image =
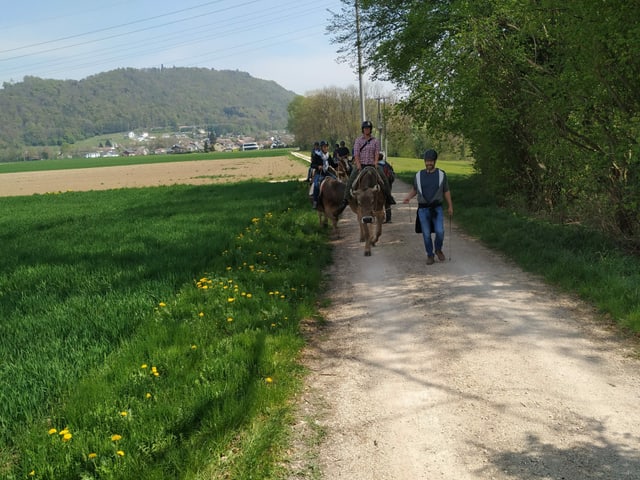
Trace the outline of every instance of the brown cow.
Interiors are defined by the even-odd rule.
[[[374,167],[365,167],[354,181],[352,188],[350,205],[357,215],[358,221],[360,228],[360,241],[365,243],[365,256],[371,256],[371,247],[375,245],[381,235],[382,229],[382,225],[385,220],[385,196],[383,190],[383,183],[378,173]],[[374,221],[376,222],[375,233],[370,231],[371,225]]]
[[[330,219],[332,223],[332,232],[335,236],[337,232],[337,224],[339,216],[337,212],[342,203],[346,184],[330,176],[329,176],[320,184],[320,195],[317,208],[320,224],[326,227]]]

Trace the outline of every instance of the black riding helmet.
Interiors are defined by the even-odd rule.
[[[365,128],[367,128],[373,129],[372,121],[366,120],[362,122],[361,128],[362,132]]]
[[[438,155],[436,151],[432,149],[428,149],[430,150],[425,151],[424,156],[424,160],[433,160],[434,162],[438,160],[437,159]]]
[[[326,141],[322,140],[320,143],[320,147],[326,146],[330,146],[329,145]]]

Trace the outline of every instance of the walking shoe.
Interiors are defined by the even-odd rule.
[[[432,256],[428,256],[427,261],[427,265],[433,265],[435,262],[434,257]]]
[[[441,250],[437,251],[436,250],[436,254],[440,262],[441,261],[445,261],[446,259],[445,255],[444,254]]]

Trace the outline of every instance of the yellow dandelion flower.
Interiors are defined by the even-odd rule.
[[[166,307],[166,303],[164,302],[160,302],[159,305],[161,307]]]
[[[233,303],[235,300],[235,298],[231,297],[230,297],[227,299],[228,303]]]
[[[160,376],[159,372],[155,371],[154,373],[153,371],[153,375],[156,377],[159,377]]]
[[[204,312],[199,312],[198,316],[200,317],[204,317],[205,313],[204,315]]]
[[[272,327],[276,327],[276,323],[272,323],[271,326]]]
[[[116,442],[122,439],[122,436],[118,434],[114,434],[111,436],[111,440],[114,442]]]
[[[265,380],[265,382],[269,384],[273,382],[273,379],[270,377],[266,377]]]
[[[228,317],[227,320],[227,322],[232,322],[233,320],[233,318],[232,317]]]
[[[143,369],[147,369],[148,367],[148,365],[146,364],[142,364],[140,368]]]
[[[122,417],[126,417],[128,414],[128,412],[126,411],[121,411],[120,414]]]
[[[246,297],[248,298],[252,298],[252,294],[251,293],[247,293]]]
[[[35,470],[31,470],[28,475],[31,476],[35,476]]]
[[[227,266],[226,269],[227,271],[231,271],[232,269],[232,267],[231,266]]]
[[[92,452],[93,453],[89,453],[88,456],[89,459],[95,459],[97,456],[97,454]]]
[[[281,295],[280,298],[281,299],[285,299],[286,298],[285,295]]]
[[[54,428],[50,428],[52,429],[49,429],[48,434],[51,435],[58,433],[56,432],[58,431]]]
[[[146,393],[145,397],[146,399],[150,399],[152,397],[151,393]]]
[[[71,433],[67,433],[62,437],[62,441],[65,442],[71,441],[72,435]]]
[[[202,289],[208,289],[209,288],[208,285],[204,285],[203,284]]]
[[[192,344],[190,348],[192,349],[190,350],[196,350],[197,348],[198,347],[194,344]]]
[[[63,436],[69,433],[69,432],[68,428],[66,428],[62,430],[59,432],[60,437],[61,436]]]
[[[152,372],[156,372],[157,371],[157,367],[156,366],[152,366],[151,369]]]
[[[125,456],[125,452],[121,450],[118,450],[116,453],[118,456],[123,457]]]

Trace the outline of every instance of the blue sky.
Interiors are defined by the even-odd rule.
[[[0,83],[21,81],[25,75],[58,79],[81,79],[94,74],[123,67],[141,68],[166,67],[202,67],[220,70],[241,70],[261,79],[272,80],[289,90],[302,94],[327,87],[358,86],[357,76],[347,64],[336,62],[338,46],[332,44],[325,30],[333,12],[340,12],[343,6],[340,0],[325,1],[319,0],[184,0],[180,1],[156,0],[11,0],[4,3],[0,20]]]

